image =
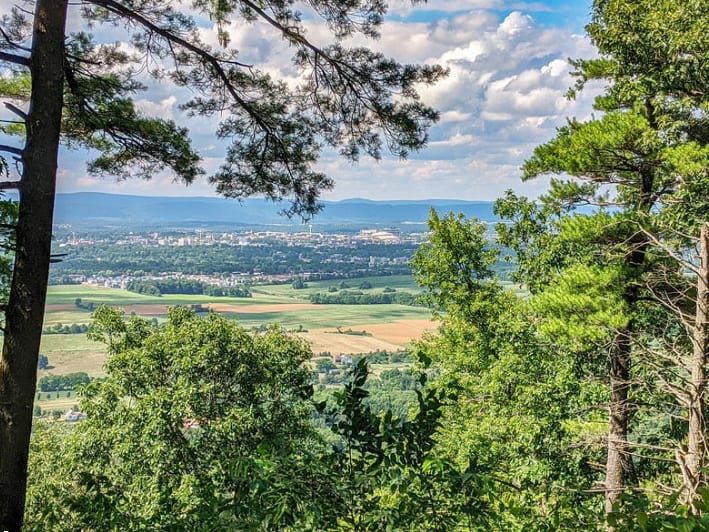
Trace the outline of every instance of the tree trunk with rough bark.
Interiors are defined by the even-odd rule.
[[[20,532],[24,512],[29,444],[36,382],[37,363],[41,338],[51,247],[52,223],[56,182],[57,160],[63,101],[64,71],[64,38],[68,0],[36,0],[30,70],[32,82],[29,112],[26,121],[27,135],[22,157],[23,167],[20,188],[20,205],[16,236],[16,254],[11,287],[7,308],[3,350],[0,362],[0,531]]]
[[[629,451],[628,436],[629,409],[628,400],[628,393],[630,385],[630,376],[631,356],[630,331],[618,331],[610,357],[610,382],[611,394],[609,406],[609,426],[607,448],[606,477],[605,484],[605,512],[610,513],[626,486],[626,480],[633,471],[633,465]]]
[[[685,494],[686,500],[691,506],[694,513],[699,513],[696,503],[697,492],[699,487],[706,484],[706,475],[702,472],[707,463],[706,420],[704,416],[706,387],[706,362],[709,349],[709,223],[704,223],[701,228],[700,241],[699,271],[697,277],[697,291],[695,320],[692,337],[691,380],[689,390],[688,421],[688,435],[687,452],[684,458]]]

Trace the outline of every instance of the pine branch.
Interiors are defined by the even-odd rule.
[[[13,48],[21,50],[30,53],[31,49],[27,47],[21,45],[13,41],[10,37],[1,26],[0,29],[0,34],[7,44]]]
[[[89,3],[99,6],[135,22],[152,32],[162,37],[169,42],[177,45],[193,53],[206,63],[213,68],[215,74],[220,79],[231,96],[263,130],[270,133],[271,129],[256,110],[238,94],[222,64],[222,62],[236,64],[232,61],[223,61],[207,51],[177,35],[158,26],[139,13],[122,5],[114,0],[88,0]],[[239,66],[248,66],[239,64]]]

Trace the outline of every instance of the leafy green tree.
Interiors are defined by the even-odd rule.
[[[341,508],[337,529],[368,531],[385,530],[451,530],[457,527],[472,530],[487,526],[491,494],[486,471],[473,462],[461,465],[438,453],[436,446],[444,406],[454,400],[453,394],[447,390],[424,387],[427,378],[422,372],[418,376],[418,384],[423,388],[416,390],[417,406],[408,420],[395,417],[389,409],[376,414],[367,403],[369,392],[366,388],[368,369],[366,358],[362,358],[352,369],[343,388],[334,393],[335,405],[327,412],[332,431],[340,438],[333,455],[327,457],[338,475],[337,488]]]
[[[337,369],[337,367],[331,359],[329,357],[325,358],[320,358],[316,360],[316,370],[319,372],[329,373],[332,369],[333,370]]]
[[[699,487],[707,486],[707,478],[701,473],[708,460],[705,442],[706,379],[704,368],[709,351],[709,270],[696,267],[697,261],[687,260],[687,250],[696,247],[699,254],[706,255],[709,244],[709,202],[705,191],[709,188],[709,119],[706,112],[709,99],[709,78],[706,74],[706,65],[709,60],[709,46],[704,29],[709,22],[709,7],[702,1],[628,2],[615,0],[594,3],[593,21],[587,28],[601,55],[598,59],[577,62],[580,89],[590,79],[604,79],[611,82],[598,107],[605,109],[627,109],[634,105],[644,107],[653,127],[666,143],[661,162],[671,170],[663,176],[663,188],[657,199],[659,207],[639,223],[640,229],[652,244],[654,251],[668,259],[671,265],[648,281],[654,299],[673,312],[682,323],[691,344],[679,358],[679,365],[692,375],[689,385],[684,385],[684,393],[676,394],[678,403],[687,411],[688,425],[687,444],[678,448],[678,465],[683,474],[684,496],[691,505]],[[696,275],[695,297],[687,297],[686,277],[668,274],[683,267]],[[686,311],[688,300],[695,308],[690,312]]]
[[[429,223],[431,233],[428,244],[422,246],[412,261],[414,276],[424,290],[422,297],[438,316],[441,323],[437,335],[430,336],[417,346],[420,355],[430,357],[441,373],[433,386],[457,390],[458,401],[446,409],[439,441],[442,448],[460,464],[473,459],[488,470],[488,477],[495,486],[490,518],[498,529],[561,529],[574,526],[585,512],[585,523],[598,523],[597,505],[592,496],[584,495],[582,490],[590,488],[593,474],[586,463],[597,458],[583,452],[583,436],[593,421],[582,405],[594,400],[594,388],[580,384],[580,369],[568,350],[550,349],[541,342],[528,303],[502,288],[490,270],[500,250],[485,239],[487,227],[482,223],[451,214],[441,218],[433,211]]]
[[[307,288],[307,284],[302,277],[298,276],[293,280],[292,284],[292,288],[298,290]]]
[[[516,277],[536,293],[536,309],[545,317],[548,337],[581,351],[608,345],[610,406],[606,480],[606,512],[610,513],[624,488],[637,478],[628,441],[631,413],[633,351],[639,352],[638,341],[644,335],[642,317],[652,305],[677,305],[679,293],[685,292],[683,276],[664,274],[679,267],[671,263],[688,250],[688,235],[699,233],[697,224],[707,217],[706,185],[707,149],[706,82],[697,70],[707,56],[707,46],[698,29],[707,23],[709,11],[702,2],[635,2],[613,0],[594,3],[594,20],[586,29],[601,53],[598,59],[576,61],[579,91],[591,79],[605,79],[610,85],[596,101],[596,108],[605,114],[583,123],[572,119],[551,141],[539,147],[523,167],[523,180],[550,173],[573,177],[553,179],[541,208],[511,195],[498,203],[498,212],[515,223],[499,227],[502,242],[516,251],[520,266]],[[689,418],[702,426],[703,379],[699,375],[690,392]],[[601,208],[595,214],[585,215],[571,210],[590,204]],[[689,455],[696,458],[700,451],[690,435]],[[703,459],[697,459],[690,468],[697,479]],[[695,343],[706,345],[706,325],[701,335]],[[657,297],[669,290],[673,298]],[[687,33],[675,31],[686,23]],[[656,43],[667,43],[659,50]]]
[[[65,440],[64,481],[51,476],[56,484],[45,489],[58,492],[50,507],[40,508],[33,498],[27,522],[46,530],[74,529],[162,529],[203,530],[206,522],[211,529],[309,529],[309,524],[328,503],[331,483],[316,464],[315,452],[326,452],[311,424],[312,413],[310,375],[304,364],[311,355],[305,343],[273,327],[263,335],[251,333],[213,313],[202,319],[184,307],[171,310],[166,322],[157,329],[135,316],[125,321],[121,312],[103,307],[96,311],[92,336],[105,342],[109,352],[105,381],[93,383],[82,391],[81,409],[87,416]],[[36,487],[31,496],[42,498]]]
[[[89,172],[119,176],[147,177],[165,169],[187,184],[203,172],[185,129],[170,121],[147,117],[136,109],[132,97],[144,87],[137,73],[171,81],[194,96],[181,104],[192,116],[226,116],[216,130],[217,136],[230,140],[222,167],[210,178],[220,193],[234,198],[259,193],[272,199],[291,198],[289,213],[307,215],[317,211],[318,192],[332,186],[332,180],[313,169],[323,144],[338,147],[344,156],[354,160],[363,154],[380,157],[384,144],[403,157],[425,145],[428,127],[438,115],[419,101],[415,86],[441,78],[442,68],[403,65],[365,48],[347,48],[343,40],[356,34],[374,38],[386,10],[385,3],[365,0],[344,3],[328,0],[308,3],[327,25],[334,42],[320,48],[308,40],[299,14],[289,2],[195,2],[189,14],[167,0],[150,0],[139,4],[115,0],[91,0],[76,7],[82,20],[97,30],[103,25],[125,26],[132,53],[120,44],[99,44],[86,32],[67,33],[68,0],[36,0],[33,15],[17,7],[3,13],[0,58],[9,75],[1,87],[4,95],[28,101],[27,111],[10,104],[18,120],[4,131],[24,136],[24,148],[4,144],[0,149],[19,159],[19,179],[2,182],[2,189],[15,187],[21,190],[16,232],[16,253],[8,303],[0,379],[0,478],[0,528],[16,531],[21,525],[31,421],[29,405],[33,396],[50,257],[58,143],[95,150],[97,157],[89,163]],[[234,20],[265,23],[276,29],[294,52],[294,64],[304,81],[295,89],[252,66],[241,63],[225,29]],[[218,31],[218,46],[209,46],[201,40],[195,17],[214,21]]]
[[[38,369],[47,369],[49,366],[49,361],[47,356],[46,355],[40,354],[38,358]]]
[[[311,355],[305,343],[273,327],[264,334],[251,334],[214,313],[202,320],[186,308],[173,308],[164,324],[157,328],[134,316],[126,320],[120,311],[101,306],[96,312],[91,337],[104,340],[108,350],[107,377],[82,389],[81,409],[87,417],[69,432],[60,424],[39,424],[33,436],[26,527],[51,531],[71,529],[288,530],[445,530],[461,526],[472,531],[486,525],[492,496],[485,470],[473,462],[461,465],[438,453],[436,445],[443,408],[455,398],[446,390],[424,387],[427,378],[418,372],[415,406],[405,421],[388,411],[375,412],[367,405],[367,362],[362,358],[328,409],[321,404],[334,436],[334,448],[325,444],[313,425],[312,385],[305,363]]]

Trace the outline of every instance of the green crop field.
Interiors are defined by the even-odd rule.
[[[344,283],[348,286],[347,290],[358,290],[362,283],[367,282],[372,285],[371,289],[362,290],[363,292],[373,294],[380,293],[387,287],[400,291],[415,293],[420,292],[420,288],[416,285],[412,276],[387,276],[383,277],[368,277],[344,279],[336,279],[320,281],[307,281],[304,289],[294,289],[291,283],[278,285],[259,285],[252,288],[253,293],[260,295],[267,295],[307,301],[310,295],[319,292],[327,292],[332,287],[339,288],[340,284]]]
[[[303,310],[266,311],[255,313],[236,313],[226,312],[225,315],[236,320],[246,328],[276,322],[287,329],[297,328],[300,324],[307,329],[315,328],[340,327],[372,323],[385,323],[398,320],[414,320],[426,319],[430,317],[430,310],[420,307],[413,307],[401,305],[318,305],[311,309]]]
[[[109,304],[114,306],[138,304],[147,302],[154,298],[119,289],[95,287],[83,285],[63,285],[59,286],[50,286],[47,295],[47,305],[73,305],[76,299],[79,298],[86,302],[93,302],[96,304]]]
[[[198,295],[176,295],[150,296],[133,293],[126,290],[82,285],[50,286],[44,327],[89,323],[91,313],[86,309],[77,307],[74,302],[80,298],[82,304],[97,306],[103,304],[122,309],[128,314],[133,312],[140,316],[162,319],[168,306],[199,304],[210,306],[247,328],[277,323],[287,330],[320,330],[319,334],[326,329],[349,328],[374,324],[391,324],[394,329],[397,322],[426,322],[431,316],[427,308],[399,305],[309,305],[308,296],[318,291],[325,292],[332,286],[339,286],[340,280],[309,282],[307,289],[295,290],[291,284],[255,286],[253,298],[213,297]],[[93,376],[102,376],[106,354],[102,344],[88,340],[85,334],[44,334],[40,351],[49,358],[50,370],[40,371],[40,377],[49,373],[60,374],[83,371]],[[388,287],[401,291],[415,292],[419,291],[410,275],[409,276],[371,277],[345,280],[352,290],[357,289],[365,280],[373,286],[365,293],[377,293]],[[363,343],[363,339],[354,336],[345,338],[354,353]],[[382,345],[392,345],[391,340],[381,338]]]

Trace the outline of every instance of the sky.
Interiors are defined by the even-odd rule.
[[[591,86],[573,102],[564,96],[573,83],[568,58],[592,58],[595,49],[584,35],[584,27],[589,21],[590,1],[534,0],[529,2],[510,0],[431,0],[413,5],[407,0],[390,0],[390,11],[381,30],[381,38],[367,45],[405,63],[438,63],[450,69],[448,77],[434,86],[421,89],[423,101],[440,111],[441,121],[431,129],[429,147],[403,161],[389,155],[378,161],[362,158],[356,165],[337,157],[335,153],[325,152],[317,167],[335,180],[335,188],[323,194],[323,199],[367,198],[376,200],[425,199],[494,200],[509,188],[534,198],[545,191],[548,182],[543,178],[522,184],[519,167],[535,147],[553,137],[556,129],[572,116],[581,120],[591,116],[593,97],[600,88]],[[156,175],[151,181],[133,180],[122,181],[86,176],[84,154],[62,150],[58,180],[59,192],[91,191],[162,196],[209,196],[215,194],[205,178],[188,187],[174,182],[168,175]],[[136,96],[140,110],[171,119],[190,128],[207,170],[216,170],[226,147],[214,138],[212,121],[187,120],[178,108],[181,96],[166,84],[152,84],[149,92]],[[293,76],[289,61],[291,53],[268,25],[238,23],[231,24],[232,41],[244,62],[252,62],[276,76]],[[307,35],[317,43],[326,42],[327,32],[323,26],[310,20]],[[203,27],[204,38],[213,38],[215,28]],[[74,12],[70,25],[79,25],[78,13]],[[11,0],[0,0],[2,12]]]

